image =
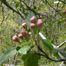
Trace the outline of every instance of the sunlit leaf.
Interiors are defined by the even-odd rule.
[[[34,46],[29,47],[31,46],[25,46],[18,50],[19,53],[23,55],[26,54],[27,54],[27,52]]]
[[[53,49],[52,43],[48,40],[46,38],[40,31],[39,34],[39,35],[42,41],[44,46],[50,50],[54,50]]]

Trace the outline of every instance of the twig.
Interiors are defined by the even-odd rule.
[[[56,11],[58,11],[46,0],[45,0],[48,5]]]
[[[51,58],[47,55],[45,55],[41,53],[35,52],[35,53],[48,59],[49,60],[56,62],[59,62],[66,61],[66,59],[55,59]]]
[[[61,2],[65,4],[66,4],[66,1],[65,3],[66,0],[65,1],[59,1]]]
[[[2,3],[1,1],[2,13],[2,20],[0,26],[3,24],[4,20],[5,16],[4,18],[4,8],[2,4]]]
[[[14,9],[14,8],[10,6],[8,2],[6,0],[2,0],[0,1],[10,9],[15,12],[19,15],[21,16],[21,18],[25,19],[23,14],[22,14],[18,11]]]
[[[41,47],[40,48],[39,43],[36,42],[38,41],[37,38],[35,38],[35,43],[39,51],[43,53],[41,54],[40,52],[39,54],[44,57],[52,61],[57,62],[66,61],[66,59],[54,59],[48,56],[45,51],[43,51]]]
[[[57,46],[58,48],[62,46],[66,43],[66,39],[65,41],[61,43],[61,44]]]
[[[32,11],[35,15],[41,16],[45,16],[48,17],[46,13],[40,13],[36,12],[33,8],[29,7],[24,1],[22,1],[26,6],[28,10]]]

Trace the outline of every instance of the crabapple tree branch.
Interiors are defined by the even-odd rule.
[[[22,14],[18,11],[9,5],[9,3],[5,0],[1,0],[1,2],[14,12],[21,16],[21,18],[25,19],[24,18],[24,15]]]

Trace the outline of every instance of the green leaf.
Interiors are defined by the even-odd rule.
[[[6,61],[11,57],[13,57],[17,52],[15,47],[11,47],[13,48],[9,48],[6,52],[1,55],[0,56],[0,64],[4,63]]]
[[[27,54],[22,56],[22,60],[24,61],[24,66],[38,66],[38,61],[40,58],[40,56],[32,52],[31,52],[27,53]]]
[[[40,31],[39,34],[39,35],[43,43],[43,45],[51,51],[53,50],[53,48],[52,43],[48,40],[46,38]]]
[[[53,46],[53,44],[48,40],[46,38],[40,31],[39,34],[39,35],[43,43],[43,44],[48,50],[49,51],[53,54],[54,54],[55,57],[56,55],[57,59],[59,57],[58,52]]]
[[[22,55],[27,53],[33,46],[25,46],[18,50],[19,53],[22,54]]]

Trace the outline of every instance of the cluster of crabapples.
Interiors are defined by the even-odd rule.
[[[26,22],[22,22],[21,29],[21,31],[17,34],[15,34],[12,38],[13,41],[16,42],[20,42],[20,38],[21,39],[28,37],[29,37],[30,34],[29,33],[26,28],[27,28],[27,26]],[[41,18],[37,19],[35,18],[37,17],[33,16],[30,18],[30,23],[29,24],[31,32],[33,29],[33,32],[36,26],[38,28],[36,29],[41,29],[43,24],[43,23]]]

